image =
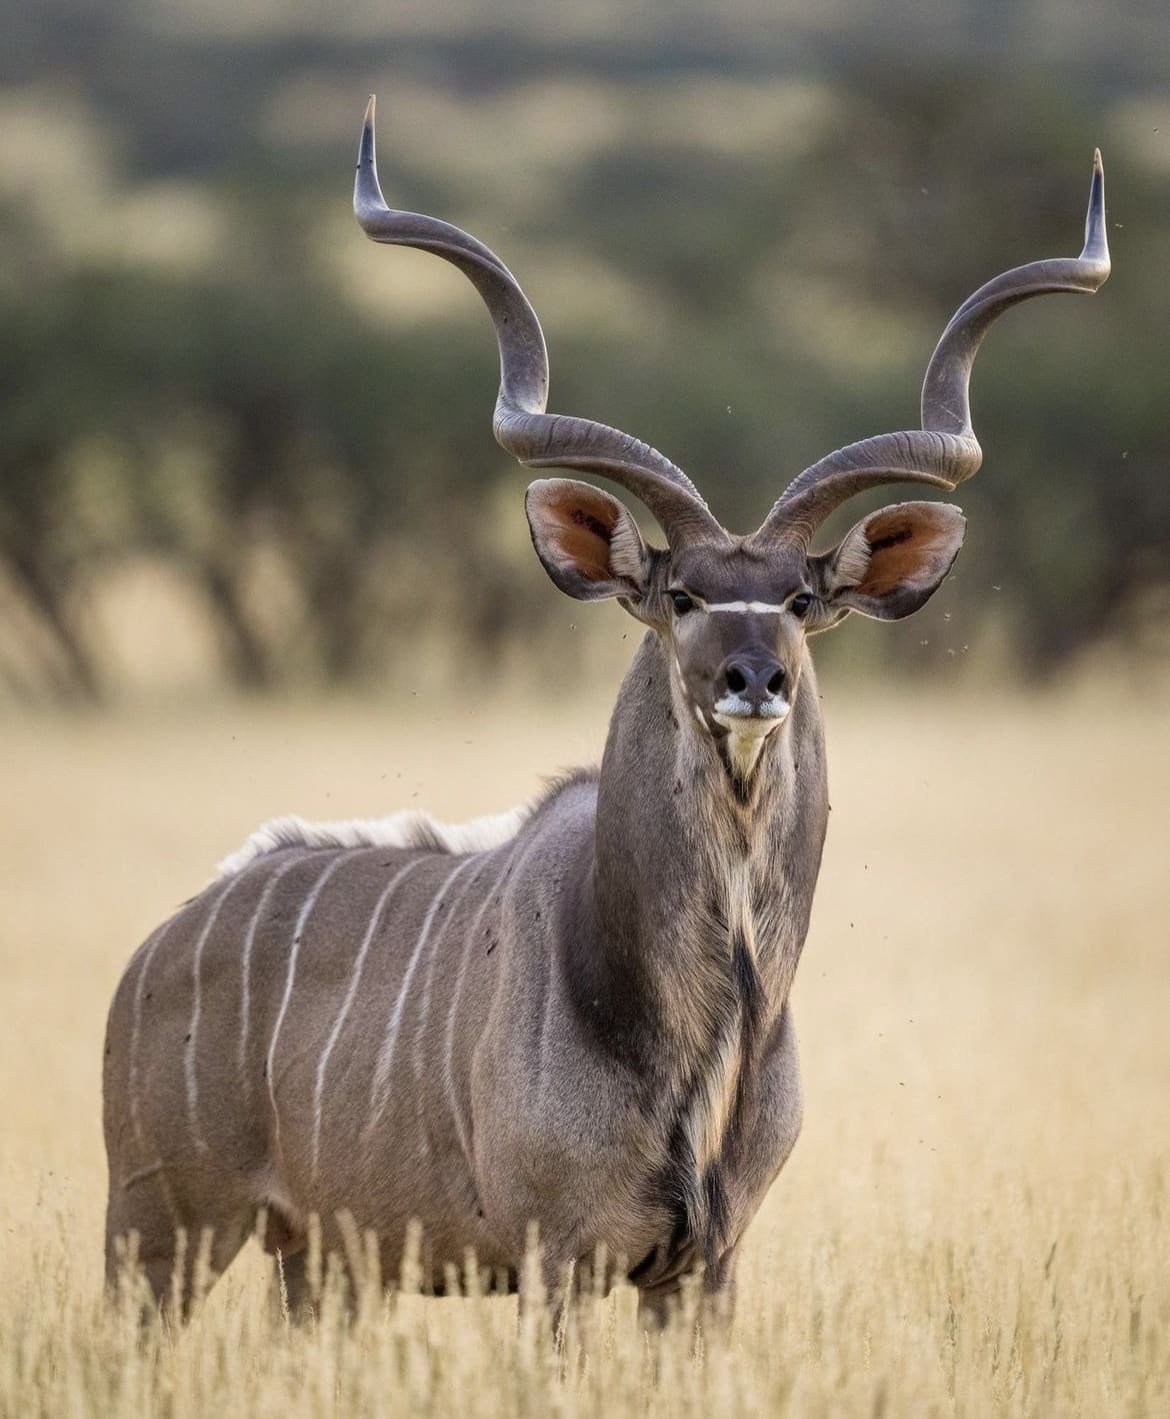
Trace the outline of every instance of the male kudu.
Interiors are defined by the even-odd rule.
[[[597,487],[559,478],[532,483],[526,506],[536,552],[557,587],[584,601],[612,597],[648,628],[619,693],[601,766],[563,780],[526,811],[454,829],[413,813],[377,822],[269,824],[221,866],[219,877],[149,938],[129,964],[111,1007],[105,1058],[105,1128],[110,1174],[107,1251],[131,1231],[155,1295],[166,1298],[180,1232],[209,1235],[212,1274],[226,1268],[264,1209],[294,1305],[304,1296],[306,1227],[318,1216],[326,1246],[338,1246],[344,1218],[377,1236],[387,1277],[394,1275],[410,1219],[420,1220],[432,1284],[467,1254],[515,1281],[530,1222],[537,1222],[548,1283],[603,1244],[654,1310],[701,1264],[708,1292],[728,1294],[741,1235],[795,1143],[803,1108],[789,997],[807,926],[828,818],[822,720],[806,638],[854,612],[894,620],[920,608],[948,573],[963,539],[964,518],[943,502],[904,502],[866,516],[831,551],[809,551],[817,526],[851,495],[893,481],[951,489],[981,465],[967,404],[970,366],[989,324],[1013,303],[1044,292],[1094,292],[1109,275],[1100,156],[1095,160],[1083,254],[1021,266],[984,285],[956,311],[924,377],[921,430],[874,436],[833,453],[798,475],[750,537],[727,533],[684,473],[649,446],[600,423],[545,413],[548,367],[541,326],[518,284],[489,248],[448,223],[387,208],[376,180],[372,101],[361,140],[355,195],[356,218],[374,241],[419,247],[456,264],[478,289],[493,319],[502,364],[494,434],[525,466],[574,468],[618,482],[648,507],[668,546],[648,547],[627,508]]]

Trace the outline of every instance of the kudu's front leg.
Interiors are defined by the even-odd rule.
[[[661,1330],[671,1323],[673,1318],[685,1314],[688,1288],[694,1287],[697,1292],[695,1325],[698,1332],[708,1336],[728,1331],[733,1323],[737,1294],[737,1247],[731,1247],[716,1262],[699,1273],[684,1274],[664,1287],[638,1292],[638,1320],[646,1330]]]

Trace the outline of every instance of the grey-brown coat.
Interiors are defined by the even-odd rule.
[[[408,1223],[420,1220],[431,1285],[472,1249],[481,1264],[516,1279],[530,1222],[538,1222],[548,1282],[602,1246],[654,1305],[702,1262],[710,1292],[727,1292],[741,1235],[795,1142],[803,1109],[789,994],[806,933],[828,816],[822,720],[806,638],[854,611],[885,620],[917,610],[947,574],[963,538],[963,517],[944,503],[904,503],[869,515],[827,553],[808,551],[816,527],[853,492],[894,480],[951,488],[980,465],[966,397],[971,361],[988,324],[1011,303],[1042,291],[1094,290],[1109,274],[1098,156],[1082,257],[1018,267],[975,292],[947,327],[926,373],[922,430],[880,436],[838,451],[798,476],[750,538],[727,533],[683,473],[655,450],[601,424],[546,414],[547,361],[537,317],[499,258],[456,227],[385,207],[374,171],[372,104],[362,141],[354,205],[375,241],[421,246],[461,266],[493,314],[502,359],[496,437],[527,465],[581,468],[623,483],[655,513],[669,545],[651,549],[624,505],[594,486],[561,478],[534,482],[526,504],[536,551],[557,586],[580,599],[616,597],[647,629],[618,697],[600,770],[575,774],[515,817],[449,830],[415,814],[371,824],[269,824],[136,953],[119,985],[109,1016],[103,1088],[110,1185],[106,1246],[112,1274],[119,1238],[133,1231],[155,1295],[167,1295],[178,1231],[210,1234],[213,1273],[227,1266],[263,1210],[295,1301],[303,1285],[306,1227],[318,1215],[328,1246],[341,1244],[341,1217],[377,1235],[385,1276],[395,1275]]]

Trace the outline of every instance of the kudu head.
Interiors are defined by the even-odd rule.
[[[927,367],[921,399],[921,429],[874,436],[837,450],[805,470],[786,487],[759,529],[746,537],[731,534],[716,521],[689,476],[653,448],[603,423],[546,412],[549,362],[539,321],[517,282],[498,257],[474,237],[435,218],[388,209],[376,176],[372,98],[361,137],[354,201],[357,220],[372,240],[427,249],[460,267],[480,292],[492,317],[500,352],[501,379],[492,428],[499,443],[528,468],[561,467],[601,476],[622,485],[649,509],[665,534],[666,548],[647,546],[631,513],[609,493],[578,480],[539,479],[528,489],[526,507],[535,549],[558,588],[581,601],[616,597],[628,612],[651,627],[665,645],[693,731],[713,738],[741,776],[749,773],[767,736],[784,723],[797,695],[807,635],[835,626],[851,611],[882,620],[900,619],[922,607],[946,576],[962,544],[966,521],[955,506],[938,502],[905,502],[883,508],[858,522],[833,549],[813,553],[810,545],[818,528],[846,499],[882,484],[907,481],[949,491],[978,470],[983,455],[971,425],[968,388],[974,358],[990,323],[1015,302],[1048,292],[1095,292],[1109,274],[1100,152],[1095,154],[1083,252],[1076,258],[1041,260],[1010,270],[980,287],[952,316]]]

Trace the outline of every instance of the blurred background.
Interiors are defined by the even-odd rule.
[[[792,1413],[1170,1413],[1170,1159],[1163,1119],[1170,1090],[1166,745],[1170,686],[1170,9],[1165,0],[578,0],[0,0],[0,789],[0,1101],[0,1236],[11,1240],[0,1319],[0,1411],[161,1414],[190,1394],[206,1413],[301,1413],[346,1383],[411,1406],[365,1349],[347,1373],[330,1351],[312,1388],[298,1347],[175,1346],[161,1381],[96,1327],[105,1182],[98,1104],[104,1007],[130,951],[262,820],[285,810],[327,820],[424,806],[451,820],[504,809],[538,792],[542,776],[599,755],[619,677],[640,632],[615,606],[584,607],[554,590],[531,551],[521,500],[528,477],[490,437],[498,367],[489,321],[467,280],[432,256],[370,244],[351,218],[352,171],[367,94],[378,92],[380,172],[388,199],[468,227],[514,269],[542,318],[552,356],[552,408],[613,422],[681,463],[734,530],[754,529],[788,479],[834,446],[914,423],[925,364],[949,315],[981,282],[1016,263],[1079,251],[1094,145],[1104,150],[1113,277],[1096,298],[1034,301],[999,322],[979,358],[971,393],[985,466],[956,496],[970,520],[957,568],[921,615],[882,627],[856,617],[815,644],[828,724],[833,818],[796,1004],[809,1108],[803,1138],[752,1235],[740,1296],[759,1338],[733,1352],[742,1398],[701,1412]],[[507,1360],[453,1347],[466,1412],[516,1413]],[[248,1405],[242,1394],[285,1355],[289,1388]],[[860,498],[825,528],[826,545],[867,509]],[[439,1376],[432,1341],[411,1369]],[[685,1412],[666,1395],[637,1413]]]
[[[552,355],[552,408],[610,421],[663,449],[695,477],[718,515],[737,531],[755,527],[786,480],[832,447],[886,429],[915,426],[921,374],[943,323],[972,288],[1008,265],[1078,251],[1093,147],[1104,148],[1114,277],[1096,300],[1040,301],[1006,317],[981,355],[972,391],[985,468],[958,496],[972,524],[956,574],[924,615],[901,627],[825,639],[819,658],[960,680],[992,673],[1031,682],[1110,669],[1138,680],[1166,662],[1170,529],[1167,345],[1170,251],[1170,10],[1156,0],[1120,0],[1098,7],[1046,0],[659,3],[413,0],[325,7],[305,0],[1,0],[0,34],[0,704],[111,701],[342,685],[417,689],[473,668],[481,686],[515,678],[570,630],[582,639],[559,673],[612,653],[620,612],[583,612],[549,587],[527,543],[520,471],[490,438],[497,358],[487,318],[465,278],[427,255],[371,246],[350,216],[352,162],[367,93],[378,91],[382,182],[392,204],[434,212],[476,232],[515,270],[542,318]]]

